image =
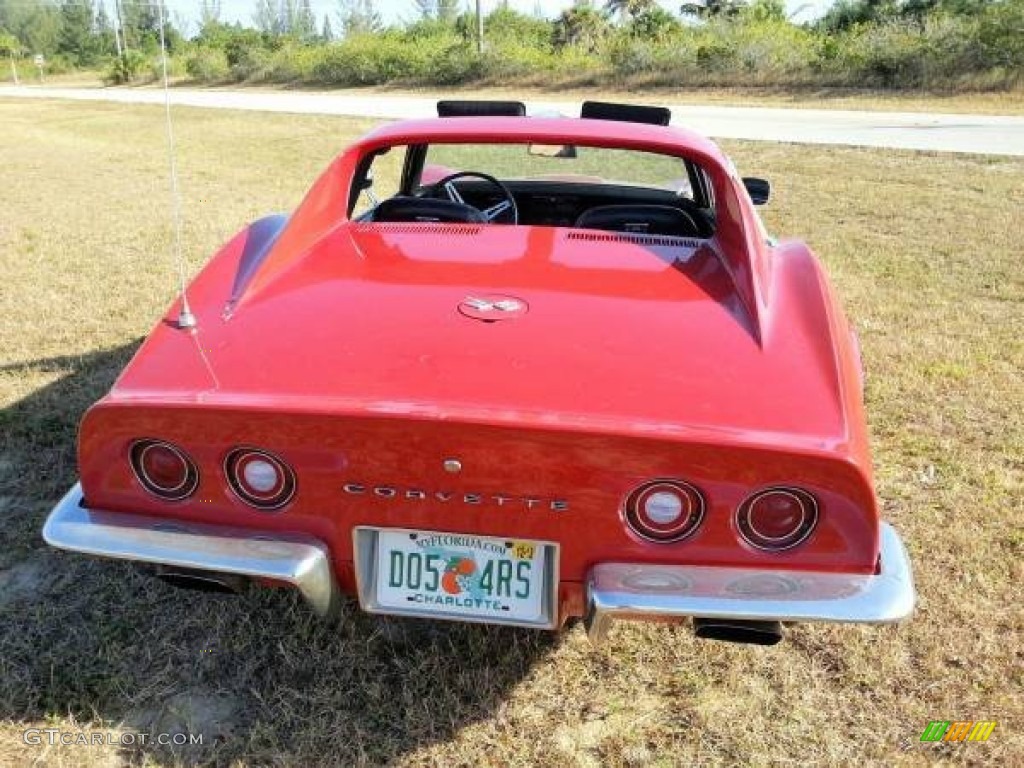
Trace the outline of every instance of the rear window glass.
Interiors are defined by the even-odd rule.
[[[565,183],[598,184],[617,184],[667,190],[692,199],[692,192],[684,161],[678,157],[635,150],[581,146],[571,147],[519,144],[437,144],[427,147],[426,166],[438,166],[448,169],[481,171],[503,180],[547,180]]]

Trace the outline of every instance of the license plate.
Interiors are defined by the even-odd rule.
[[[441,532],[361,528],[356,533],[358,567],[361,573],[360,595],[365,609],[378,612],[526,626],[549,627],[554,623],[554,593],[557,546],[544,542]]]

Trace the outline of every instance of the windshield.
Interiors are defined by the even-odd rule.
[[[681,158],[641,151],[598,147],[512,144],[433,144],[427,148],[422,184],[428,184],[436,180],[437,170],[451,171],[471,169],[489,174],[503,180],[530,180],[588,184],[616,184],[666,190],[692,199],[692,193],[685,163]]]
[[[376,151],[362,163],[364,175],[352,180],[356,195],[350,203],[350,216],[373,222],[433,222],[568,227],[683,237],[712,237],[715,226],[715,215],[709,199],[706,174],[697,163],[684,157],[631,149],[551,144],[532,144],[521,138],[514,143],[464,143],[400,144]]]

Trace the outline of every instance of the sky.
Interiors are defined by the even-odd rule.
[[[415,0],[378,0],[373,4],[386,24],[415,19],[418,15]],[[539,9],[543,16],[555,17],[565,8],[572,5],[572,0],[509,0],[509,5],[517,10],[532,14]],[[787,10],[795,22],[818,18],[831,4],[831,0],[786,0]],[[221,20],[228,22],[240,21],[251,24],[257,0],[221,0]],[[188,34],[194,34],[196,30],[200,4],[200,0],[167,0],[168,7],[175,18],[185,20],[190,24]],[[317,18],[318,25],[322,25],[323,15],[330,14],[333,27],[338,28],[337,20],[338,0],[311,0],[311,6]],[[659,0],[660,4],[672,12],[678,12],[680,0]],[[502,0],[482,0],[485,15],[499,5]],[[473,5],[476,0],[462,0],[465,6]],[[595,0],[594,5],[603,6],[603,0]]]

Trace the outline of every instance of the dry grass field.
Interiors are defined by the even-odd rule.
[[[1024,254],[1024,160],[733,142],[727,146],[742,172],[771,178],[777,194],[764,216],[776,234],[801,234],[821,253],[860,332],[868,374],[867,395],[879,492],[886,516],[905,536],[916,570],[920,606],[912,622],[896,628],[796,626],[782,645],[767,649],[696,641],[686,626],[620,625],[603,648],[591,648],[579,627],[559,634],[371,618],[349,605],[338,624],[321,624],[287,591],[258,591],[238,599],[175,591],[122,564],[49,551],[38,533],[51,504],[75,481],[75,421],[102,394],[174,294],[162,112],[158,108],[0,101],[0,766],[433,764],[579,766],[1024,764]],[[176,118],[190,268],[247,221],[261,214],[293,207],[326,160],[371,123],[346,119],[178,110]],[[190,748],[26,745],[24,729],[113,732],[190,730],[204,735],[203,745]],[[999,722],[988,743],[921,744],[921,731],[933,719],[993,719]]]

